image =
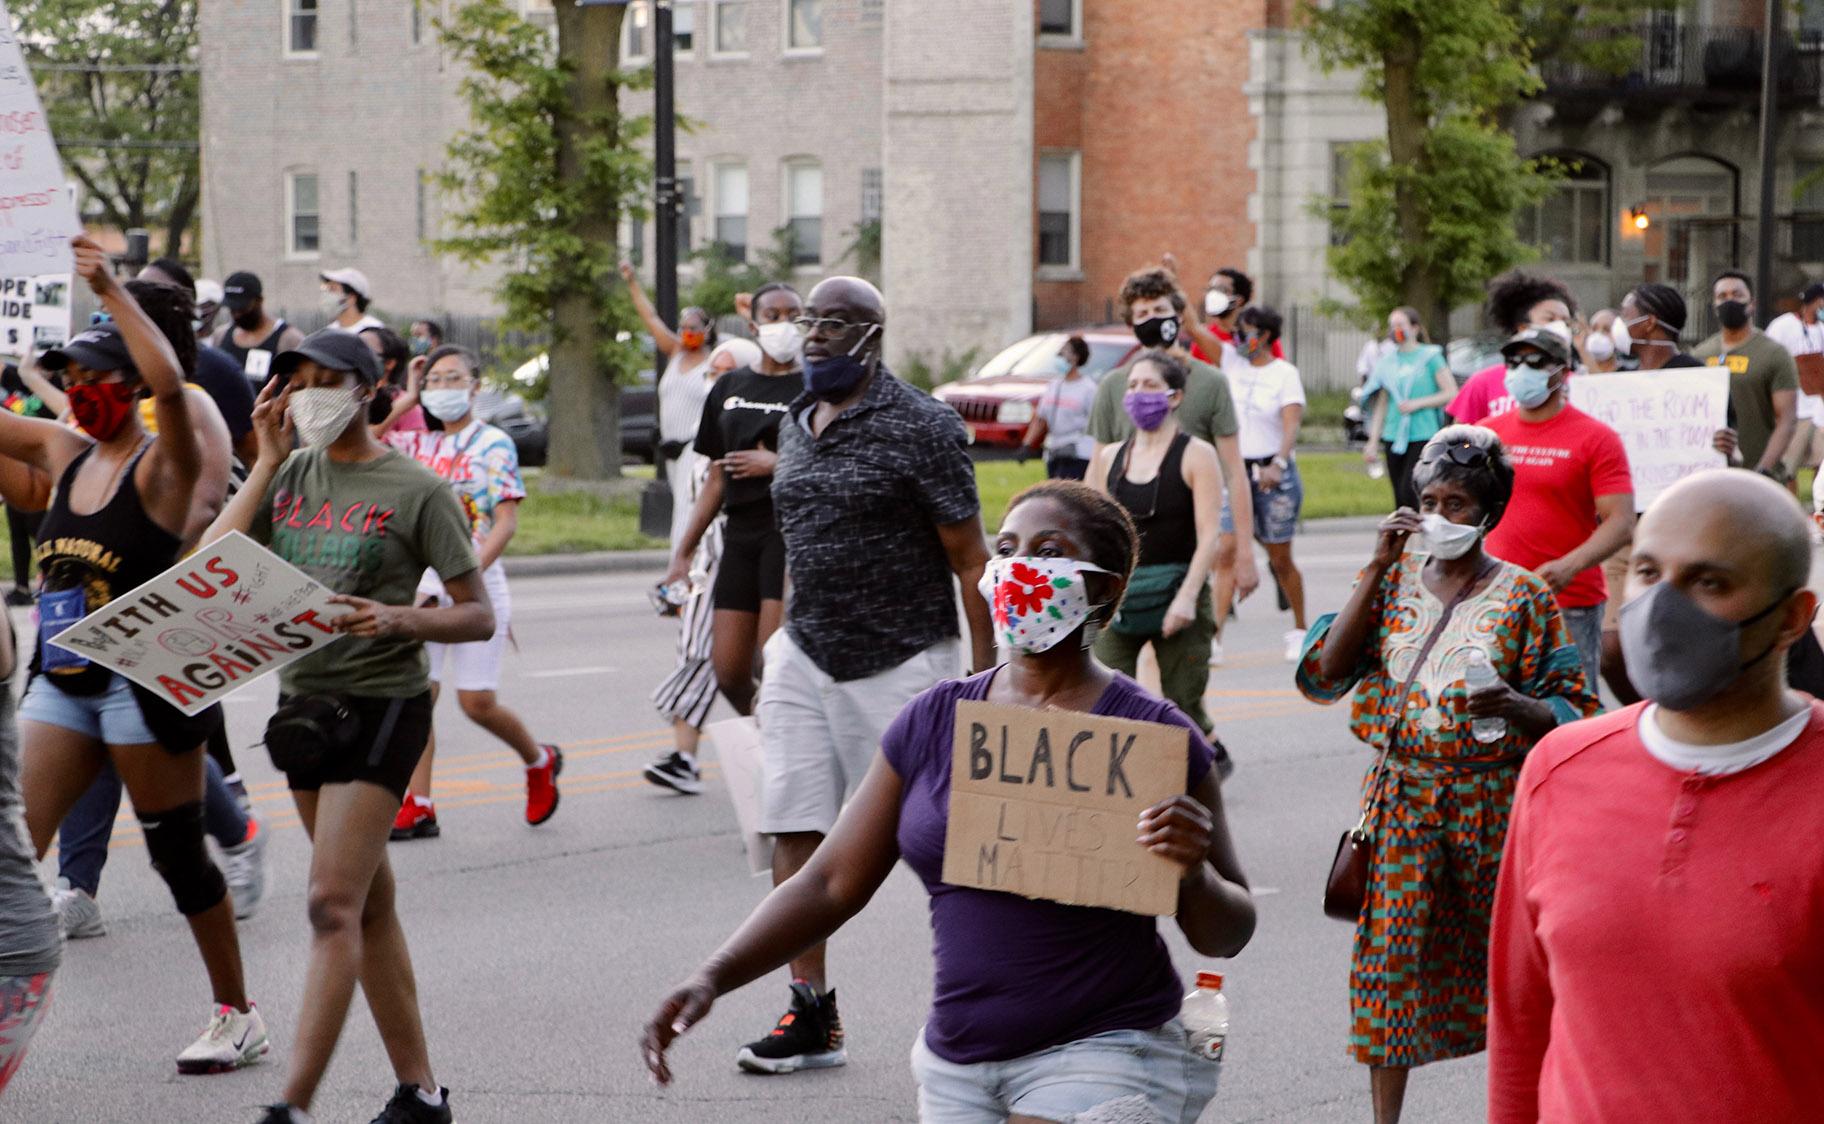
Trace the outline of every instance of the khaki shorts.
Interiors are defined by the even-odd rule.
[[[1602,621],[1602,632],[1619,632],[1619,610],[1625,600],[1632,546],[1625,546],[1603,563],[1603,571],[1608,590],[1608,596]]]
[[[1801,419],[1796,422],[1794,434],[1782,460],[1789,474],[1795,474],[1801,468],[1817,468],[1824,457],[1824,432],[1812,419]]]

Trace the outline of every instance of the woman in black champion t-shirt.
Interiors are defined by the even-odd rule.
[[[714,609],[712,661],[720,691],[740,715],[752,714],[756,693],[754,674],[756,654],[782,622],[785,575],[785,546],[775,520],[770,492],[780,425],[791,403],[804,392],[801,363],[802,335],[794,322],[804,311],[800,295],[788,285],[773,283],[758,289],[752,300],[752,321],[763,356],[759,369],[737,369],[716,379],[705,405],[694,449],[711,462],[710,472],[674,554],[666,583],[684,580],[700,539],[718,515],[726,512],[723,553],[712,596]]]

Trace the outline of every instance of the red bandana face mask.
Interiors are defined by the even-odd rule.
[[[137,387],[126,382],[104,382],[70,386],[68,395],[71,412],[77,423],[85,432],[99,442],[106,442],[119,433],[133,411],[138,395]]]

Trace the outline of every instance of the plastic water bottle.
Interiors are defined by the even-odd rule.
[[[1501,680],[1485,651],[1478,648],[1472,651],[1465,676],[1466,687],[1471,691],[1499,684]],[[1505,737],[1507,730],[1506,720],[1498,717],[1484,717],[1472,719],[1472,734],[1476,741],[1482,743],[1493,743]]]
[[[1194,1057],[1213,1062],[1222,1062],[1229,1025],[1229,1010],[1228,1001],[1222,991],[1223,975],[1215,972],[1198,972],[1196,980],[1196,990],[1186,996],[1181,1009],[1180,1020],[1187,1033],[1189,1048]]]
[[[1384,461],[1378,457],[1368,463],[1366,468],[1367,476],[1371,479],[1378,480],[1384,478],[1386,473],[1386,469]]]

